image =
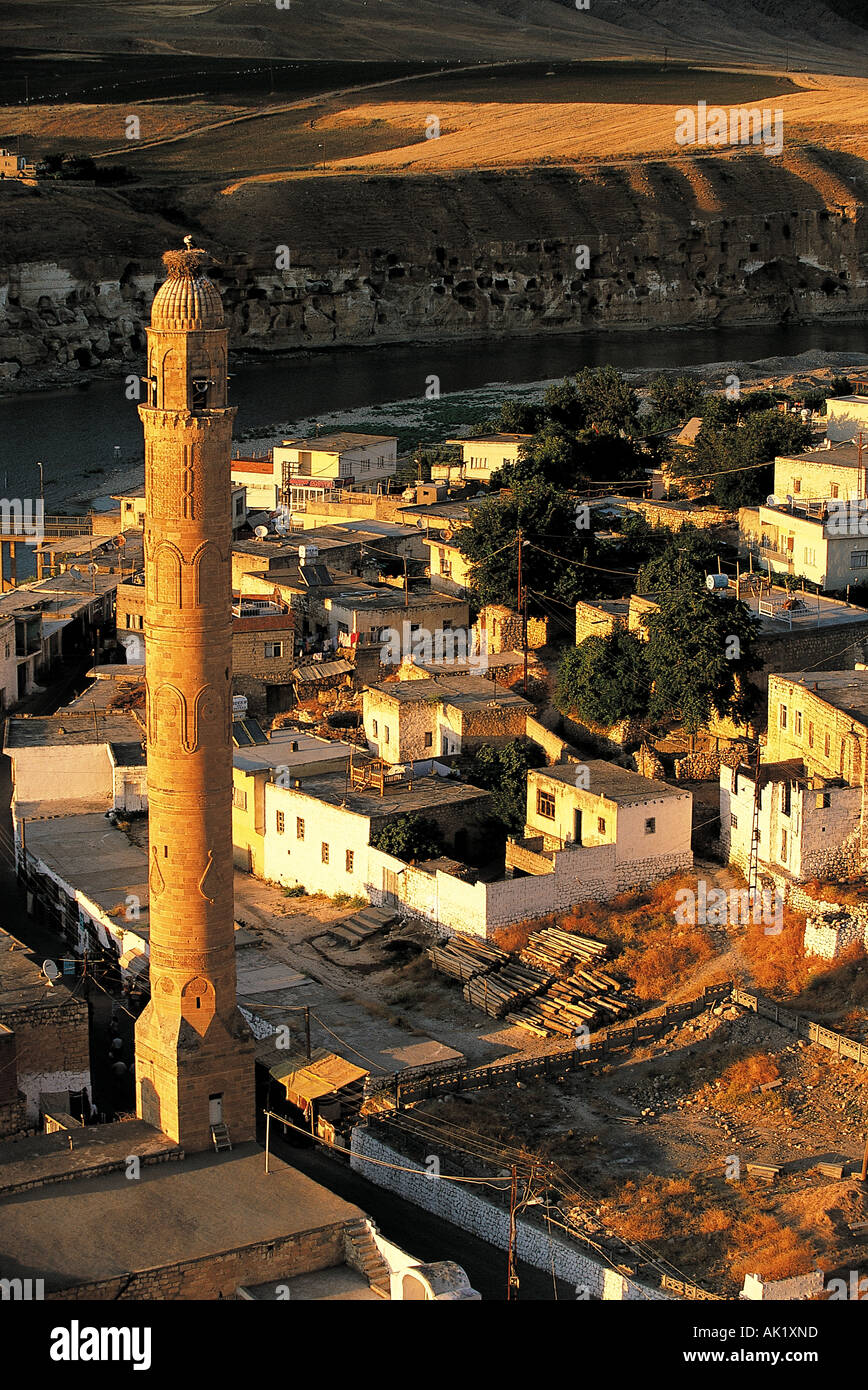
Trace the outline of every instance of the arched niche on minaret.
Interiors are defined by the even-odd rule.
[[[225,604],[229,596],[225,586],[225,573],[223,560],[217,547],[213,542],[207,542],[196,551],[193,560],[194,582],[193,586],[194,602],[198,607]]]
[[[169,543],[163,542],[158,548],[154,556],[155,576],[155,597],[158,604],[170,606],[180,610],[183,606],[182,583],[182,558],[177,549]]]

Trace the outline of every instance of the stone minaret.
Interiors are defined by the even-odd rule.
[[[227,406],[227,336],[219,293],[203,273],[204,252],[191,249],[165,253],[168,276],[154,299],[148,339],[147,403],[139,407],[145,438],[145,617],[149,820],[150,1002],[136,1025],[137,1114],[194,1152],[212,1146],[211,1123],[227,1124],[233,1144],[255,1136],[253,1040],[237,1008],[234,945],[231,722],[230,449],[233,408]]]

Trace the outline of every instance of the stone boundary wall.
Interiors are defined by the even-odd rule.
[[[852,914],[841,920],[835,921],[809,917],[806,923],[804,937],[804,947],[806,954],[815,955],[828,960],[834,960],[850,946],[856,943],[868,951],[868,920],[863,914],[858,917]]]
[[[276,1281],[345,1263],[344,1231],[346,1222],[239,1247],[232,1250],[78,1285],[46,1293],[46,1299],[67,1301],[198,1300],[234,1299],[239,1286]]]
[[[772,1021],[803,1038],[824,1047],[839,1056],[844,1056],[868,1068],[868,1045],[842,1035],[776,1002],[734,987],[731,996],[734,1003]]]
[[[504,1251],[509,1248],[509,1212],[477,1195],[477,1190],[460,1183],[430,1178],[424,1166],[376,1138],[367,1128],[356,1126],[352,1132],[350,1166],[370,1181]],[[557,1235],[519,1216],[516,1222],[518,1258],[537,1268],[550,1271],[576,1288],[578,1299],[611,1300],[669,1300],[669,1294],[631,1279],[594,1258],[578,1240],[571,1240],[566,1233]],[[379,1163],[369,1163],[365,1159],[376,1159]],[[396,1167],[382,1167],[378,1164],[392,1164]],[[396,1171],[409,1168],[414,1171]]]
[[[674,761],[674,775],[677,780],[693,780],[710,781],[719,779],[721,766],[735,767],[748,758],[748,746],[743,743],[737,743],[718,751],[696,751]]]
[[[558,734],[547,728],[529,713],[526,717],[525,730],[526,736],[542,748],[551,765],[558,764],[569,760],[567,755],[568,745]]]
[[[2,1198],[27,1191],[67,1182],[74,1182],[84,1177],[91,1179],[105,1176],[110,1173],[125,1170],[128,1161],[127,1157],[117,1159],[107,1160],[102,1163],[87,1167],[85,1171],[74,1170],[58,1173],[50,1173],[34,1179],[8,1185],[4,1183],[2,1190]],[[142,1166],[182,1160],[185,1156],[184,1151],[180,1148],[163,1153],[158,1153],[139,1156]],[[54,1132],[46,1129],[45,1133]]]

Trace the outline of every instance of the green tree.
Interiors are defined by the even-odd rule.
[[[465,760],[464,767],[469,782],[490,791],[492,796],[491,818],[497,827],[510,834],[517,834],[523,829],[526,818],[526,787],[528,769],[544,766],[545,758],[542,748],[528,739],[522,738],[503,745],[482,745]]]
[[[577,393],[591,426],[606,433],[617,434],[622,431],[630,437],[638,431],[638,397],[633,389],[612,365],[596,368],[583,368],[575,377]]]
[[[773,486],[773,460],[777,455],[799,453],[811,444],[812,428],[794,414],[783,414],[776,410],[763,410],[749,415],[742,424],[711,423],[706,415],[689,461],[680,463],[674,471],[687,474],[694,472],[707,475],[713,499],[720,506],[732,509],[762,501]]]
[[[645,641],[620,625],[605,636],[591,636],[564,652],[559,666],[556,694],[557,707],[564,713],[575,711],[582,720],[601,725],[608,726],[626,718],[643,719],[648,713],[651,691],[651,677]]]
[[[743,603],[689,584],[660,592],[658,610],[643,620],[648,634],[647,657],[653,681],[650,712],[654,719],[680,719],[691,734],[707,723],[714,711],[721,717],[745,718],[753,707],[755,695],[746,675],[760,665],[754,649],[760,625]]]
[[[703,396],[703,387],[699,379],[684,374],[676,378],[660,375],[652,380],[649,388],[650,400],[654,410],[653,422],[656,429],[666,429],[682,424],[695,415],[699,414]]]
[[[372,842],[377,849],[408,862],[430,859],[440,855],[442,848],[442,836],[435,822],[416,813],[404,813],[391,820],[373,837]]]
[[[524,539],[522,582],[528,589],[528,610],[534,613],[540,612],[538,595],[555,595],[568,603],[594,588],[595,576],[591,567],[594,551],[593,531],[577,527],[577,504],[565,493],[535,476],[527,480],[517,481],[508,495],[488,498],[472,511],[470,523],[459,530],[456,538],[462,552],[472,564],[471,590],[481,606],[501,603],[515,610],[518,600],[518,532],[520,528]]]
[[[661,545],[639,570],[636,589],[641,594],[665,592],[674,588],[703,588],[708,573],[716,570],[719,545],[707,532],[688,524],[675,533],[667,533]]]
[[[583,429],[587,422],[587,411],[574,382],[567,378],[561,383],[547,387],[543,397],[543,409],[548,419],[573,432]]]

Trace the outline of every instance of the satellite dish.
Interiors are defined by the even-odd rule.
[[[423,517],[419,517],[416,524],[418,529],[425,529],[425,521]]]
[[[55,961],[49,959],[45,959],[42,965],[42,972],[51,986],[54,982],[60,975],[60,971]]]
[[[119,534],[115,539],[115,543],[118,548],[123,548],[126,543],[125,535]]]
[[[453,534],[452,529],[446,528],[441,534],[441,539],[445,542],[451,541]]]
[[[268,534],[268,528],[264,525],[260,525],[255,528],[255,535],[260,539],[266,538]]]
[[[97,564],[91,562],[86,568],[88,574],[94,575],[99,572],[99,568]]]
[[[781,499],[775,494],[767,495],[766,505],[770,507],[777,507],[782,505]]]

